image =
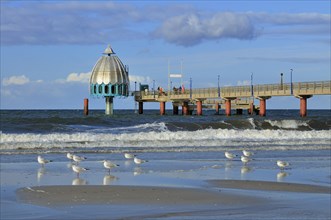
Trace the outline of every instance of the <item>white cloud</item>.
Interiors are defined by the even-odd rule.
[[[151,78],[147,76],[147,77],[135,75],[129,75],[129,79],[131,83],[131,84],[135,82],[140,83],[150,83],[152,82]]]
[[[24,75],[19,75],[21,76],[12,76],[8,78],[4,78],[2,82],[2,83],[4,86],[15,85],[22,85],[26,84],[30,82],[30,79]]]
[[[67,76],[66,81],[67,82],[73,82],[88,83],[91,75],[91,72],[87,72],[89,73],[71,73]]]
[[[244,81],[238,81],[237,84],[239,86],[246,86],[251,84],[251,81],[247,80],[242,80]]]
[[[223,13],[217,13],[209,17],[202,17],[197,14],[180,15],[180,16],[171,17],[165,21],[163,23],[154,33],[153,35],[164,39],[169,42],[185,46],[191,46],[199,43],[203,40],[218,39],[225,38],[248,39],[252,39],[257,36],[257,32],[254,26],[247,15],[243,14],[238,14],[230,12],[225,12]]]
[[[62,1],[58,2],[36,3],[31,2],[16,4],[10,2],[2,3],[2,16],[0,29],[2,35],[1,42],[6,45],[29,44],[105,44],[111,41],[153,37],[155,39],[162,39],[169,43],[185,46],[193,46],[205,41],[210,41],[228,38],[243,40],[249,40],[270,33],[277,33],[282,36],[286,34],[299,35],[319,35],[329,37],[330,33],[330,14],[312,13],[276,13],[254,12],[210,12],[184,4],[170,4],[166,5],[152,4],[147,4],[138,7],[133,4],[103,1],[99,2],[73,2]]]

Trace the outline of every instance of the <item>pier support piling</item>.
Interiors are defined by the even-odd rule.
[[[236,114],[238,115],[242,115],[243,113],[243,109],[236,109]]]
[[[263,97],[258,97],[258,98],[260,101],[259,111],[259,115],[264,117],[265,115],[266,117],[266,100],[272,97],[268,96],[265,96]]]
[[[89,104],[88,100],[89,101],[86,97],[84,100],[84,115],[87,116],[88,114],[88,102]]]
[[[307,99],[306,97],[302,97],[301,99],[300,97],[300,116],[302,117],[306,117],[307,115]]]
[[[105,97],[106,106],[105,113],[107,115],[113,115],[113,98],[112,96],[109,96]]]
[[[215,112],[216,110],[215,114],[218,115],[219,115],[219,110],[220,106],[218,102],[216,103],[215,104]]]
[[[226,116],[231,116],[231,99],[226,99],[225,102],[225,112]]]
[[[138,111],[139,114],[143,114],[143,102],[139,102],[139,106]]]
[[[165,115],[165,106],[166,106],[165,102],[160,102],[160,115]]]
[[[173,104],[173,115],[178,115],[179,111],[179,107],[178,106]]]
[[[183,102],[182,109],[182,114],[185,115],[189,115],[189,109],[188,102]]]
[[[312,95],[305,95],[303,96],[298,96],[298,97],[300,100],[300,116],[302,117],[306,117],[307,115],[307,99],[312,97]]]
[[[199,100],[197,102],[196,100],[197,111],[197,115],[202,115],[202,102],[203,101]]]
[[[262,116],[266,116],[266,99],[260,99],[260,106],[259,115]]]

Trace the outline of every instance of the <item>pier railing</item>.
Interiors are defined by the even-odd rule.
[[[210,88],[205,88],[187,89],[183,91],[173,91],[175,90],[161,92],[159,91],[136,91],[134,94],[136,101],[144,101],[148,102],[159,101],[170,101],[193,100],[220,99],[229,99],[244,98],[253,97],[257,98],[261,97],[284,96],[291,96],[314,95],[331,95],[331,81],[318,81],[316,82],[302,82],[278,84],[268,84],[241,86],[232,86],[217,88],[214,87]]]

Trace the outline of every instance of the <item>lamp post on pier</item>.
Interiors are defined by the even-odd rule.
[[[254,96],[253,87],[253,72],[251,72],[251,96],[253,97]]]
[[[190,78],[190,99],[192,99],[192,78]]]
[[[218,97],[220,97],[220,75],[218,75]]]
[[[134,98],[135,100],[136,95],[136,86],[137,82],[135,80],[134,84],[135,82],[135,87]],[[135,113],[137,113],[137,102],[135,101]]]
[[[292,77],[293,69],[290,69],[291,73],[290,74],[290,85],[291,95],[293,95],[293,84]]]
[[[153,80],[153,98],[155,98],[155,80]]]

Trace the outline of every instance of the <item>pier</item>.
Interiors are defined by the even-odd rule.
[[[133,93],[135,101],[139,103],[139,114],[143,114],[143,106],[144,102],[160,102],[160,114],[164,116],[167,102],[172,102],[173,114],[179,114],[179,107],[181,106],[183,116],[184,115],[190,115],[195,110],[197,115],[203,115],[203,108],[211,108],[215,109],[215,114],[219,114],[219,109],[225,109],[225,114],[230,117],[231,113],[231,109],[236,109],[236,114],[242,114],[243,110],[247,110],[249,114],[257,113],[261,116],[266,116],[266,112],[267,100],[275,96],[292,96],[300,100],[300,116],[304,118],[307,114],[307,100],[316,95],[331,95],[331,81],[318,81],[314,82],[306,82],[268,84],[241,86],[234,86],[206,88],[193,88],[177,91],[173,90],[163,91],[149,90],[145,89],[142,91],[134,91]],[[259,100],[259,105],[255,107],[254,102],[255,99]]]

